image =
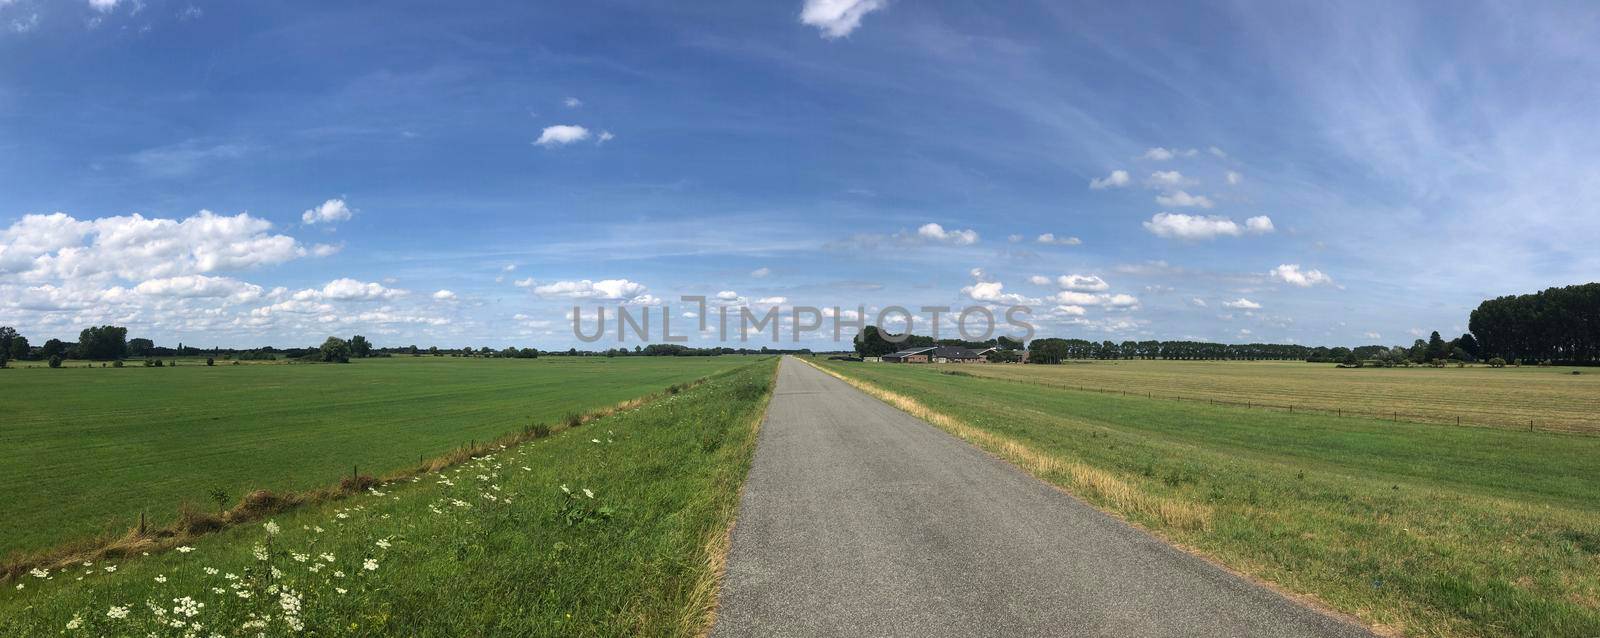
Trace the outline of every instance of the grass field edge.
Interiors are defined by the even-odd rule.
[[[304,507],[334,502],[364,491],[464,463],[491,449],[504,449],[564,432],[624,410],[632,409],[767,362],[762,358],[603,407],[571,415],[564,421],[551,425],[547,434],[537,434],[532,423],[521,430],[510,431],[482,444],[475,442],[411,466],[392,471],[379,477],[353,476],[338,484],[303,490],[277,492],[258,490],[249,493],[231,509],[219,515],[180,507],[178,520],[166,526],[142,529],[134,527],[119,535],[110,534],[66,540],[50,548],[13,554],[0,561],[0,584],[11,584],[35,568],[55,570],[67,565],[110,558],[127,559],[157,554],[180,546],[193,539]]]
[[[1131,485],[1112,474],[1085,464],[1065,461],[1036,451],[1020,442],[971,425],[949,415],[933,410],[916,399],[801,359],[805,364],[842,381],[884,403],[927,422],[995,458],[1017,468],[1036,480],[1170,547],[1201,560],[1243,580],[1272,592],[1295,604],[1336,620],[1362,627],[1377,635],[1392,638],[1405,635],[1393,628],[1372,623],[1357,615],[1332,607],[1313,593],[1297,591],[1228,565],[1220,558],[1201,551],[1193,546],[1177,542],[1156,530],[1140,524],[1117,510],[1100,506],[1071,488],[1076,487],[1085,493],[1096,494],[1115,502],[1153,509],[1152,513],[1169,522],[1194,521],[1188,524],[1209,525],[1209,511],[1204,512],[1202,520],[1195,521],[1195,513],[1172,507],[1171,501],[1143,494]],[[1049,479],[1051,474],[1070,478],[1074,485],[1070,487]]]

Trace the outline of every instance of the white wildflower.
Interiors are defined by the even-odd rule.
[[[125,606],[111,606],[106,614],[108,618],[115,619],[125,619],[129,614],[129,607]]]
[[[194,551],[194,548],[190,546],[181,546],[176,548],[176,551],[183,553],[188,553]]]
[[[594,494],[589,488],[585,488],[582,490],[586,497],[590,498],[594,498]]]
[[[370,571],[376,571],[379,566],[378,562],[373,559],[369,558],[364,561],[363,565],[363,569]]]
[[[268,520],[263,526],[268,535],[276,535],[280,533],[281,529],[279,525],[274,520]]]
[[[162,575],[157,575],[159,576],[154,577],[154,581],[158,583],[165,583],[169,580],[166,576]]]
[[[76,630],[82,627],[83,623],[81,616],[75,614],[72,618],[66,625],[66,630]]]

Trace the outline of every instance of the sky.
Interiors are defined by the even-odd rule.
[[[1539,3],[954,3],[893,0],[758,2],[257,3],[147,0],[0,0],[0,319],[37,343],[110,322],[163,345],[301,346],[359,333],[381,346],[597,347],[574,338],[571,308],[650,310],[695,344],[716,343],[682,295],[708,296],[708,308],[841,307],[844,320],[888,308],[1028,306],[1036,336],[1346,345],[1407,343],[1434,330],[1455,336],[1482,299],[1600,280],[1600,3]],[[801,343],[823,347],[833,336],[827,323]]]

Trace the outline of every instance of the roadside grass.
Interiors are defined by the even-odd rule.
[[[1229,402],[1286,410],[1314,411],[1337,415],[1448,424],[1476,425],[1518,429],[1556,430],[1600,434],[1600,370],[1565,367],[1490,368],[1486,366],[1340,369],[1333,365],[1277,361],[1211,361],[1119,360],[1075,362],[1050,366],[988,365],[947,365],[938,368],[975,376],[1006,379],[1064,389],[1078,389],[1183,400]]]
[[[1104,509],[1235,570],[1356,617],[1381,631],[1420,636],[1600,636],[1600,463],[1600,439],[1574,435],[1389,422],[1321,415],[1293,414],[1047,388],[1009,381],[940,374],[930,367],[828,362],[821,365],[919,416],[938,415],[929,421]]]
[[[0,435],[0,558],[50,548],[70,541],[120,534],[137,524],[142,511],[153,528],[174,523],[183,504],[215,513],[214,491],[229,505],[255,490],[300,491],[329,485],[352,473],[379,475],[538,423],[558,424],[564,414],[586,412],[751,362],[751,357],[470,359],[439,357],[367,359],[343,366],[252,362],[248,365],[10,370],[0,373],[0,386],[12,398]]]
[[[28,575],[0,593],[0,635],[183,635],[472,636],[695,636],[708,627],[726,536],[753,451],[755,431],[770,395],[776,365],[766,360],[637,407],[526,443],[482,454],[458,466],[374,487],[363,496],[286,513],[266,523],[238,527],[196,540],[190,549]]]

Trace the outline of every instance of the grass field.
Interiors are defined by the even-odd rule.
[[[1341,369],[1332,365],[1297,362],[1132,361],[1075,362],[1056,366],[938,366],[978,375],[1057,387],[1202,401],[1235,402],[1286,409],[1364,415],[1389,419],[1454,424],[1458,416],[1463,424],[1527,429],[1531,423],[1538,429],[1600,433],[1600,370],[1556,367],[1489,368],[1483,365],[1464,368],[1379,368]]]
[[[299,490],[336,483],[353,470],[379,475],[476,441],[484,441],[536,421],[555,422],[567,414],[606,406],[753,361],[745,357],[472,359],[441,357],[366,359],[347,365],[284,364],[110,368],[16,369],[0,371],[0,386],[11,400],[0,433],[0,556],[52,546],[70,538],[129,529],[145,511],[155,525],[171,519],[183,501],[214,509],[207,494],[221,488],[234,501],[252,489]]]
[[[366,495],[286,513],[267,523],[239,526],[192,542],[191,550],[84,565],[21,577],[22,588],[0,587],[0,636],[87,635],[208,635],[427,636],[696,636],[707,626],[729,528],[753,450],[756,428],[770,393],[776,359],[769,358],[685,391],[526,444],[496,451],[456,467],[379,487]],[[574,373],[590,370],[586,365],[556,364]]]
[[[1254,409],[1053,388],[1007,380],[942,374],[932,366],[825,362],[824,368],[889,392],[884,397],[1084,499],[1228,566],[1357,616],[1371,625],[1415,636],[1600,636],[1600,437],[1484,428],[1452,427]],[[1079,373],[1113,375],[1094,364],[1065,367],[1008,366],[991,374],[1036,374],[1046,382]],[[1168,373],[1158,362],[1126,366],[1137,375],[1193,377],[1205,366],[1179,363]],[[1222,364],[1220,374],[1295,370],[1287,365]],[[1534,388],[1557,383],[1523,369],[1499,378],[1526,380]],[[1459,371],[1399,371],[1405,382]],[[1345,370],[1356,379],[1368,371]]]

